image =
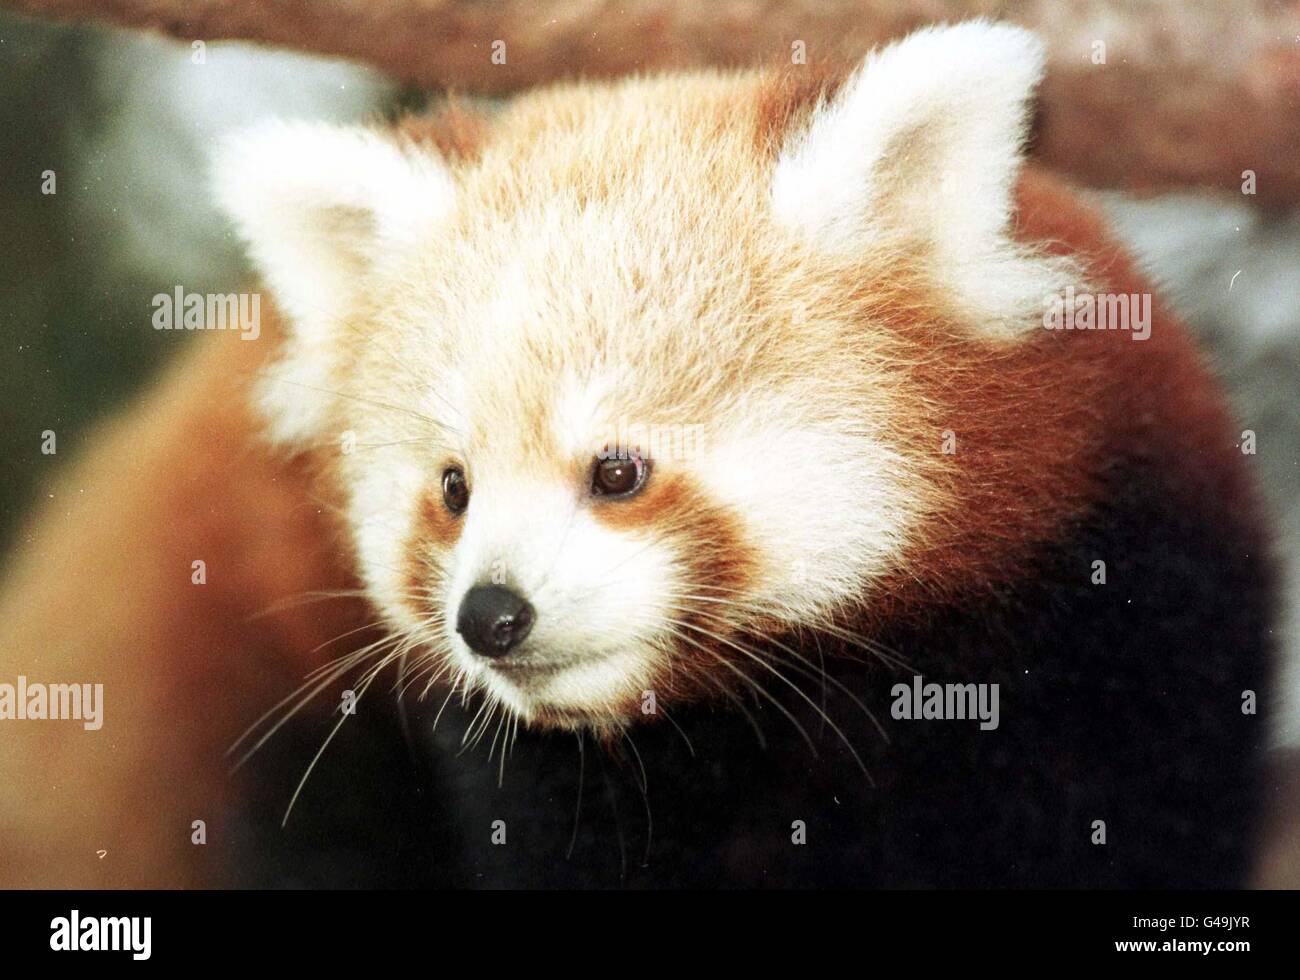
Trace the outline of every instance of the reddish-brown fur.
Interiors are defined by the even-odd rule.
[[[789,65],[773,72],[760,91],[757,103],[757,125],[755,129],[755,144],[761,156],[772,159],[779,153],[787,135],[805,121],[819,100],[831,100],[849,69],[846,65],[825,61],[810,65]]]
[[[467,108],[458,99],[450,99],[445,106],[435,113],[403,118],[397,130],[404,137],[416,143],[433,145],[443,158],[453,163],[472,162],[476,159],[489,135],[489,126],[483,116]]]
[[[925,316],[936,304],[913,301],[908,312],[893,319],[901,344],[931,352],[910,375],[921,396],[938,408],[922,418],[951,421],[941,426],[925,425],[908,433],[908,443],[931,453],[940,469],[949,520],[939,521],[881,593],[903,603],[931,590],[954,591],[994,585],[1012,575],[1033,549],[1051,543],[1051,529],[1079,512],[1094,496],[1104,454],[1142,438],[1133,422],[1143,419],[1142,433],[1156,432],[1167,444],[1148,446],[1149,451],[1182,469],[1197,445],[1220,444],[1223,454],[1209,461],[1199,460],[1184,482],[1188,499],[1170,504],[1195,508],[1199,499],[1242,499],[1240,453],[1234,443],[1224,406],[1183,328],[1160,305],[1154,305],[1151,338],[1136,342],[1127,331],[1036,331],[1022,343],[1003,347],[971,340]],[[1019,184],[1017,232],[1026,239],[1053,241],[1076,254],[1096,257],[1092,273],[1107,292],[1151,293],[1093,214],[1053,181],[1030,171]],[[940,452],[943,427],[956,435],[956,453],[945,455]],[[1035,528],[1035,539],[1025,537],[1025,528]]]
[[[227,842],[226,805],[240,783],[229,778],[225,752],[248,724],[332,655],[319,645],[365,621],[360,602],[346,598],[301,602],[311,591],[356,588],[345,542],[308,464],[279,457],[262,446],[243,392],[264,351],[232,334],[205,335],[138,408],[102,429],[60,478],[8,567],[0,610],[0,656],[7,681],[22,673],[34,681],[104,683],[104,728],[88,733],[76,721],[7,722],[1,742],[0,886],[186,885],[213,879]],[[212,848],[190,845],[191,822],[204,819]],[[205,561],[207,585],[191,584],[194,560]]]

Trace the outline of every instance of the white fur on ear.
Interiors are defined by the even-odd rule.
[[[1042,300],[1061,264],[1037,257],[1009,240],[1008,231],[1014,185],[1027,128],[1030,96],[1043,71],[1043,45],[1028,30],[975,20],[953,26],[925,28],[871,55],[828,103],[818,107],[805,129],[791,136],[775,167],[771,201],[777,221],[803,232],[823,249],[861,254],[902,240],[920,242],[932,258],[935,282],[961,290],[963,302],[991,335],[1021,334],[1028,319],[1041,324]]]
[[[363,275],[381,255],[413,242],[446,217],[453,205],[454,191],[447,170],[431,152],[404,145],[376,131],[323,124],[275,121],[262,124],[226,139],[214,159],[213,176],[217,199],[248,244],[255,265],[291,324],[281,361],[271,369],[279,383],[264,386],[261,399],[277,439],[297,443],[316,435],[324,404],[319,390],[326,388],[338,348],[334,328],[355,309]]]

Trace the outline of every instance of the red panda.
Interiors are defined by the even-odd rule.
[[[103,732],[17,725],[2,743],[4,885],[153,885],[255,883],[1208,886],[1241,884],[1250,873],[1260,755],[1266,736],[1272,577],[1252,480],[1220,396],[1188,338],[1087,207],[1045,173],[1020,168],[1028,104],[1043,64],[1038,42],[1017,28],[977,22],[917,32],[846,73],[716,72],[561,86],[521,96],[490,117],[459,108],[385,129],[267,124],[226,145],[216,164],[217,189],[280,312],[256,344],[214,334],[127,418],[110,427],[34,523],[0,606],[0,646],[9,672],[105,681]],[[309,729],[315,743],[293,761],[313,782],[264,759]]]

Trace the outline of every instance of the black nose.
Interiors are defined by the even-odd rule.
[[[503,657],[527,636],[535,619],[535,610],[525,599],[509,589],[495,585],[479,585],[471,588],[466,594],[459,609],[456,628],[470,647],[479,654],[490,657]]]

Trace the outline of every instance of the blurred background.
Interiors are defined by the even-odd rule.
[[[183,284],[187,291],[231,291],[246,273],[235,240],[208,200],[205,155],[219,133],[269,115],[353,121],[419,105],[429,91],[401,87],[379,72],[349,63],[232,43],[207,43],[200,63],[191,45],[136,32],[41,22],[0,11],[0,192],[0,386],[0,560],[20,532],[20,520],[69,458],[79,452],[95,422],[136,393],[190,338],[186,331],[153,330],[151,296]],[[1092,192],[1200,339],[1235,403],[1242,427],[1257,432],[1257,469],[1276,519],[1279,554],[1285,562],[1288,603],[1282,644],[1288,652],[1289,707],[1280,713],[1279,740],[1300,746],[1300,375],[1300,213],[1253,205],[1241,196],[1183,193],[1142,199],[1112,192]],[[56,431],[58,455],[41,454],[41,433]],[[40,192],[46,171],[54,171],[56,194]]]

